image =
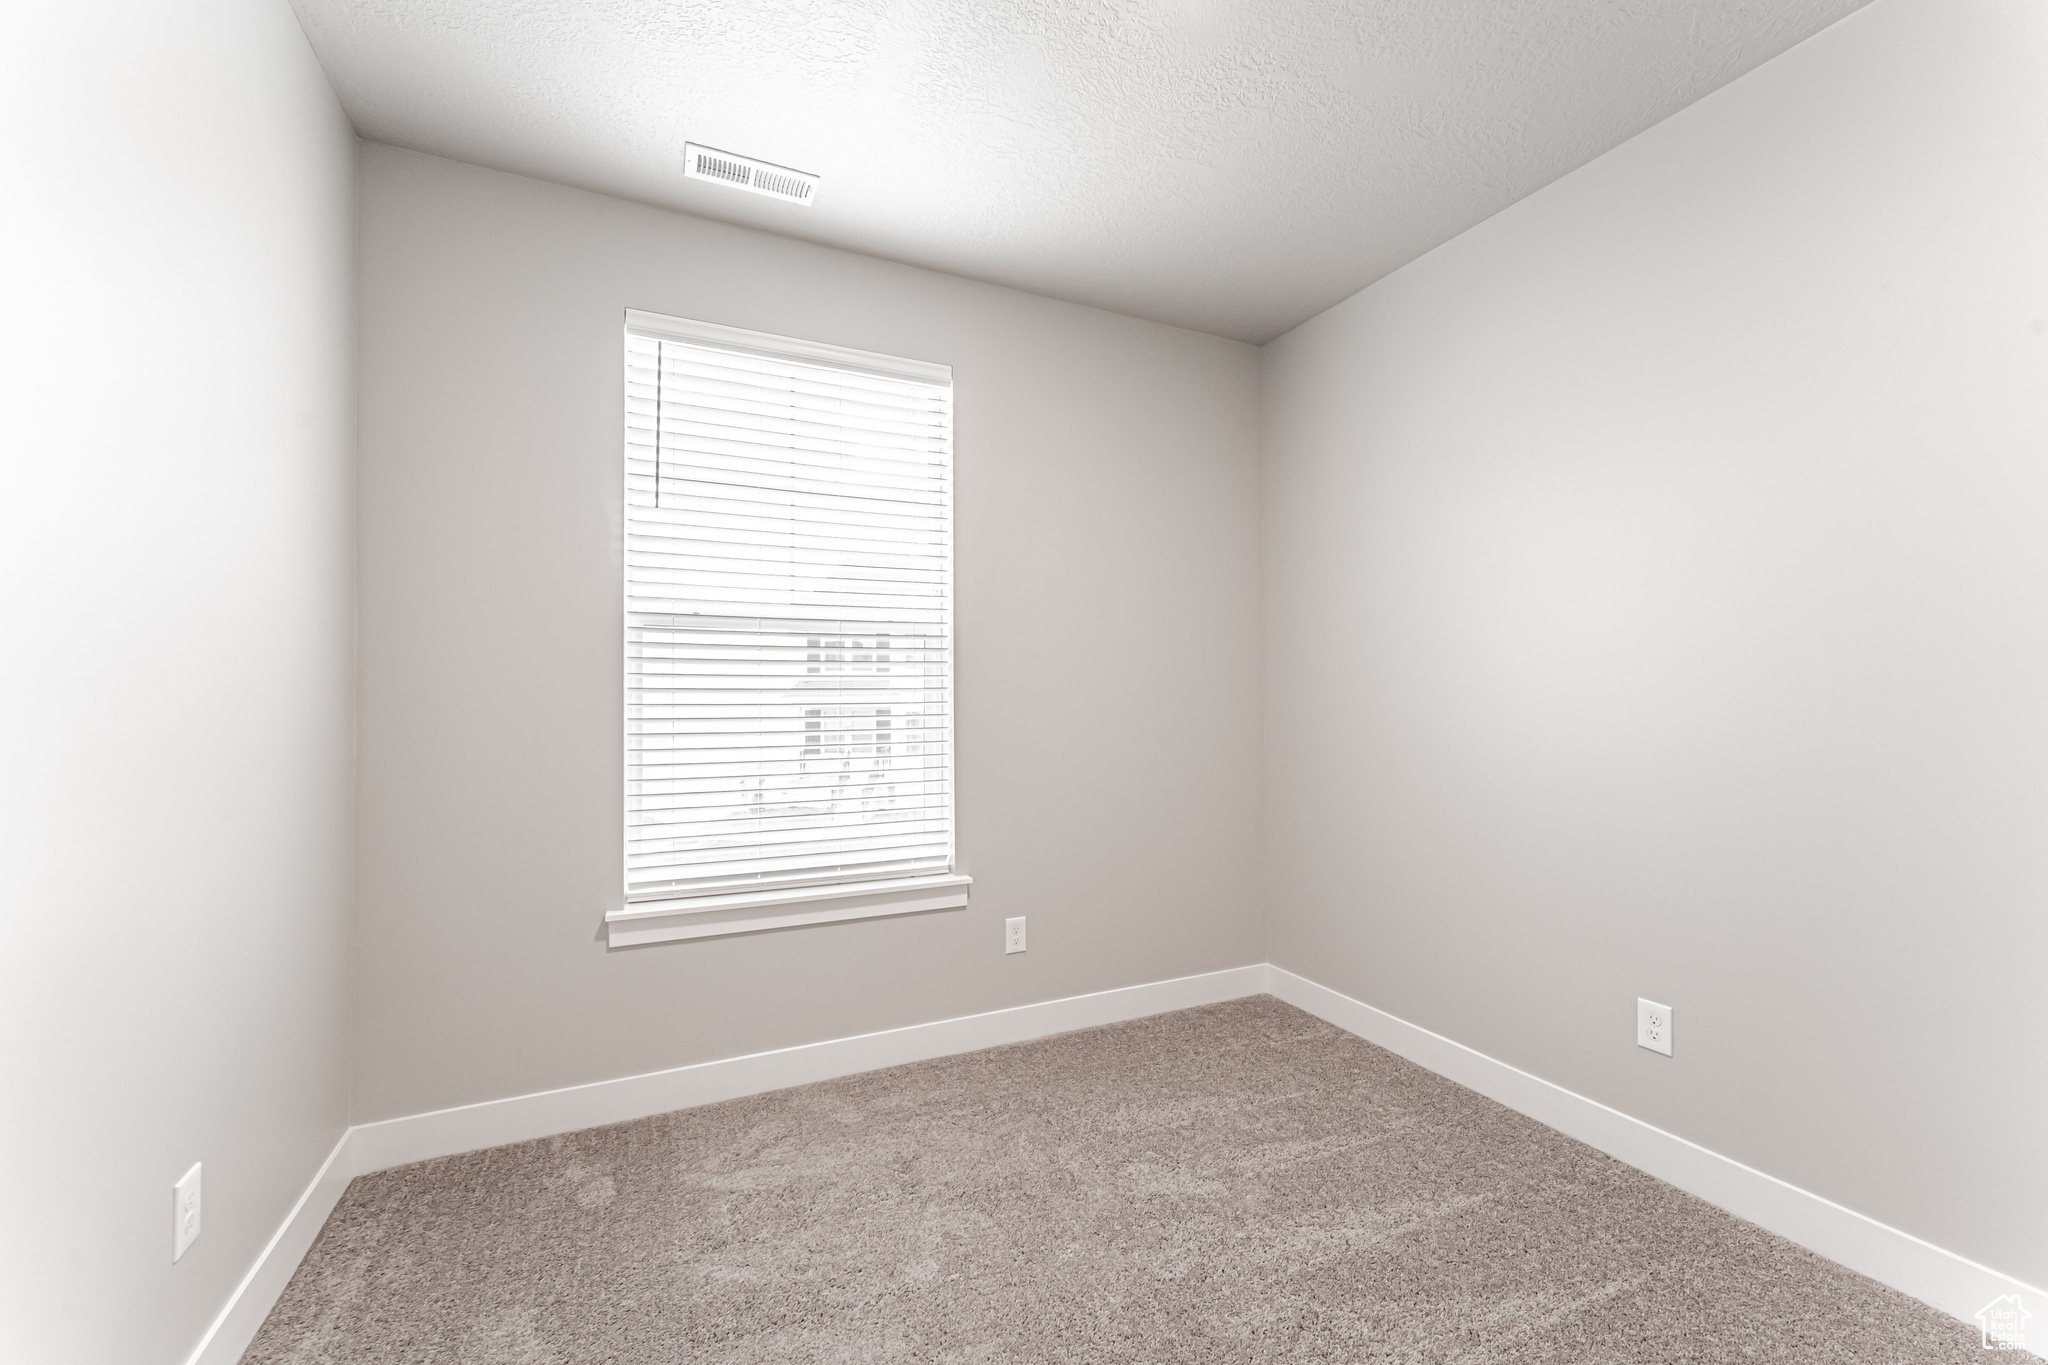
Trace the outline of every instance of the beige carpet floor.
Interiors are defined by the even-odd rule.
[[[389,1170],[355,1180],[246,1356],[245,1365],[738,1362],[1552,1362],[1575,1365],[1615,1362],[1976,1362],[1987,1360],[1974,1331],[1271,998],[1257,997]]]

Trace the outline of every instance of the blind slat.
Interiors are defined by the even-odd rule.
[[[804,874],[783,874],[773,883],[777,889],[819,885],[844,884],[878,878],[892,878],[925,871],[946,871],[950,866],[950,856],[935,858],[876,859],[842,863],[827,871]],[[667,899],[682,894],[694,895],[756,888],[763,883],[753,875],[726,879],[694,878],[684,890],[666,879],[628,879],[628,900]]]
[[[826,868],[868,861],[875,857],[938,856],[943,843],[936,841],[913,849],[827,848],[799,847],[783,853],[772,846],[751,856],[701,857],[677,854],[673,861],[654,862],[641,858],[633,867],[641,876],[658,875],[675,882],[691,875],[702,877],[728,877],[759,872],[804,876]]]

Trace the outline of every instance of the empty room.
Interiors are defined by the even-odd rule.
[[[0,1361],[25,1365],[772,1365],[777,1362],[1894,1365],[2048,1356],[2048,4],[2013,0],[77,0],[9,7],[0,89],[7,114],[0,717],[0,1158]]]

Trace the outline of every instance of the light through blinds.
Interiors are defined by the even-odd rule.
[[[626,342],[626,901],[732,905],[734,894],[890,884],[950,873],[953,851],[951,684],[951,385],[944,368],[869,356],[870,368],[845,362],[846,353],[695,324],[698,340],[629,325]]]

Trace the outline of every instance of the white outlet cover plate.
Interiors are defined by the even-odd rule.
[[[1026,921],[1024,917],[1012,917],[1005,920],[1005,954],[1026,952]]]
[[[202,1165],[196,1162],[174,1185],[174,1263],[182,1257],[201,1232],[201,1191]]]
[[[1639,1046],[1666,1056],[1672,1056],[1673,1011],[1666,1005],[1639,998],[1637,1014],[1637,1042]]]

